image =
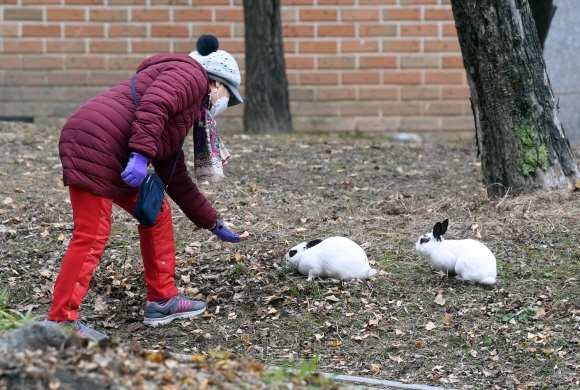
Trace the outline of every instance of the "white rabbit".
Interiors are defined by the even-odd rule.
[[[482,243],[476,240],[471,239],[451,240],[444,240],[442,235],[446,232],[448,225],[448,218],[445,221],[436,223],[433,228],[433,232],[421,236],[416,243],[415,248],[417,251],[428,259],[436,270],[445,274],[452,273],[456,274],[456,279],[463,281],[468,281],[475,282],[487,285],[491,285],[495,283],[497,274],[496,265],[496,259],[492,252]]]
[[[343,280],[354,279],[356,278],[361,279],[375,275],[378,270],[370,268],[366,253],[360,246],[351,240],[345,237],[331,237],[324,240],[319,239],[301,243],[290,249],[286,255],[287,265],[297,270],[302,274],[308,276],[308,280],[312,280],[315,277],[326,277]]]

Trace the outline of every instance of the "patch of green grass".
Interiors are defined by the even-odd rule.
[[[12,330],[20,328],[27,324],[27,323],[35,321],[37,318],[32,316],[32,307],[24,314],[16,310],[10,308],[9,303],[10,299],[9,298],[8,292],[5,288],[0,294],[0,332]]]

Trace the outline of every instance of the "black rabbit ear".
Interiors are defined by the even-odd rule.
[[[316,240],[309,241],[306,245],[305,249],[308,249],[318,244],[323,241],[320,239],[314,239]]]
[[[448,221],[449,223],[448,219],[446,219],[442,222],[442,226],[441,235],[445,234],[448,227]]]
[[[440,241],[440,238],[443,233],[442,232],[442,226],[441,222],[438,222],[434,225],[433,230],[433,234],[434,238],[438,241]]]

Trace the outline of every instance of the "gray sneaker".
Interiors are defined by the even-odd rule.
[[[206,306],[204,302],[191,300],[179,294],[178,295],[168,300],[152,301],[147,302],[144,314],[144,324],[155,327],[159,325],[167,324],[178,318],[188,318],[202,313],[206,310]]]
[[[88,326],[84,320],[79,319],[74,321],[54,321],[60,326],[66,329],[69,329],[79,335],[81,338],[94,339],[98,341],[110,338],[108,336],[93,329]],[[49,319],[45,321],[50,321]]]

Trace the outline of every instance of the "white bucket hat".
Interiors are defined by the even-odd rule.
[[[218,50],[219,46],[219,41],[214,35],[208,34],[204,34],[199,37],[196,43],[196,51],[191,52],[189,55],[204,67],[210,79],[223,83],[228,89],[231,95],[228,104],[229,107],[234,106],[243,102],[243,100],[237,88],[238,88],[241,82],[241,77],[238,65],[234,58],[228,53],[222,50]]]

